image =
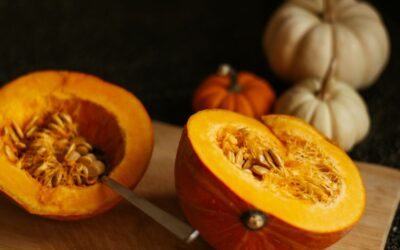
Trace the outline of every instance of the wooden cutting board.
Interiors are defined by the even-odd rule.
[[[120,249],[152,249],[211,249],[201,238],[189,246],[184,245],[172,235],[134,207],[126,202],[122,202],[112,210],[100,216],[82,221],[69,222],[53,221],[28,214],[24,211],[4,198],[0,197],[0,249]],[[329,249],[336,250],[369,249],[373,250],[383,249],[400,197],[400,171],[366,163],[357,163],[360,169],[366,185],[367,195],[367,206],[365,214],[362,219],[348,235]],[[180,128],[154,121],[155,137],[155,147],[150,166],[144,177],[134,192],[148,199],[178,217],[184,219],[175,194],[173,169],[175,155],[181,132]]]

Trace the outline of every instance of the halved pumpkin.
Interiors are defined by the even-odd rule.
[[[332,143],[309,125],[296,118],[282,115],[270,115],[262,117],[263,122],[228,111],[216,110],[206,110],[194,114],[189,120],[183,132],[177,153],[175,173],[177,191],[183,210],[189,221],[212,246],[219,249],[322,249],[334,243],[350,230],[363,214],[365,203],[365,192],[362,180],[356,166],[343,150]]]
[[[124,89],[87,74],[63,71],[41,71],[23,76],[4,86],[0,91],[0,191],[31,213],[58,219],[79,219],[96,215],[112,207],[120,200],[119,196],[99,181],[99,175],[105,172],[112,178],[126,186],[133,187],[138,183],[145,171],[151,155],[153,144],[153,134],[151,121],[144,107],[136,97]],[[97,163],[102,169],[93,175],[83,163],[88,161]],[[104,159],[103,163],[96,159],[95,155]]]

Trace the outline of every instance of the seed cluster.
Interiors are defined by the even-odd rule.
[[[84,186],[91,185],[97,182],[98,178],[105,170],[105,165],[92,153],[93,149],[91,145],[82,137],[78,135],[78,128],[76,123],[72,120],[71,116],[65,113],[56,113],[48,116],[40,122],[39,116],[35,116],[22,128],[17,124],[12,122],[10,126],[6,126],[3,130],[4,152],[8,159],[17,166],[27,171],[33,177],[46,187],[55,187],[59,185],[69,185]]]
[[[256,135],[245,128],[236,129],[238,128],[227,126],[218,131],[217,136],[217,141],[224,154],[234,165],[255,178],[265,183],[267,187],[275,192],[280,192],[289,197],[310,201],[313,203],[329,203],[335,199],[340,193],[341,189],[341,184],[339,176],[335,170],[323,164],[314,162],[308,164],[297,159],[290,159],[290,157],[286,157],[286,162],[272,149],[266,148],[265,144]],[[292,150],[302,152],[301,148],[293,148]]]

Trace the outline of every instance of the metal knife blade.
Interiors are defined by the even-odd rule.
[[[103,176],[102,179],[103,183],[113,190],[150,217],[179,238],[187,243],[189,243],[196,239],[199,234],[198,231],[187,224],[168,213],[153,204],[145,199],[141,198],[136,195],[128,188],[107,176]]]

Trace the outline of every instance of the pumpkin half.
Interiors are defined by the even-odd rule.
[[[100,183],[100,175],[105,173],[122,184],[133,187],[138,183],[145,171],[151,155],[153,144],[153,135],[151,121],[144,107],[136,97],[120,87],[108,83],[94,76],[80,73],[63,71],[43,71],[29,74],[21,77],[6,85],[0,91],[0,191],[31,213],[57,219],[79,219],[96,215],[114,206],[120,199],[116,193]]]
[[[206,110],[194,114],[189,120],[183,132],[177,153],[175,173],[177,191],[184,212],[189,221],[212,246],[219,249],[322,249],[332,244],[346,234],[362,215],[365,207],[365,192],[362,180],[356,167],[346,153],[332,143],[309,125],[297,118],[284,115],[269,115],[262,118],[263,122],[228,111],[218,110]]]

